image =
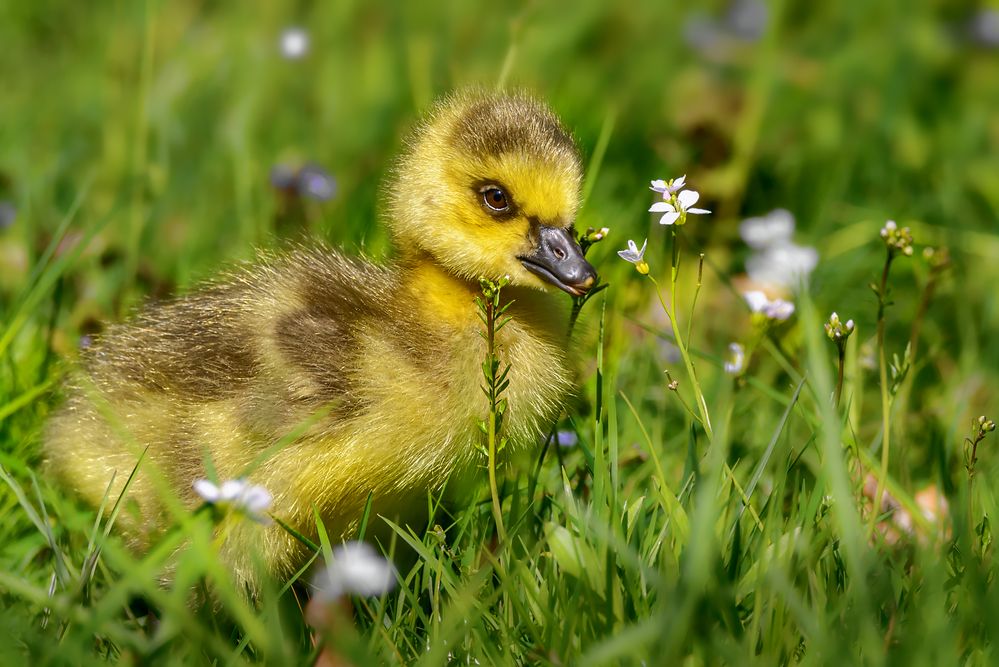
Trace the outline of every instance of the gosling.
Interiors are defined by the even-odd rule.
[[[322,247],[274,255],[166,304],[150,306],[130,322],[113,326],[85,355],[83,368],[67,388],[67,402],[49,423],[43,450],[49,471],[95,507],[109,490],[114,499],[142,455],[119,526],[134,548],[142,550],[163,530],[171,497],[190,507],[199,504],[191,483],[206,476],[206,459],[212,462],[220,480],[235,478],[253,465],[250,479],[273,494],[272,515],[306,536],[316,536],[315,506],[332,540],[354,537],[370,495],[374,515],[416,525],[426,518],[427,492],[440,492],[449,480],[468,478],[481,463],[478,422],[485,414],[480,367],[486,351],[475,301],[481,277],[510,280],[502,295],[514,301],[497,341],[510,368],[504,429],[512,449],[536,444],[567,401],[574,378],[567,358],[566,321],[553,290],[581,296],[597,283],[596,271],[584,258],[573,231],[582,176],[581,158],[571,137],[548,107],[527,96],[467,91],[440,101],[414,133],[387,186],[387,222],[397,251],[394,263],[381,266]],[[255,590],[259,557],[275,577],[287,577],[305,562],[309,552],[282,527],[238,520],[230,526],[220,553],[238,583]]]

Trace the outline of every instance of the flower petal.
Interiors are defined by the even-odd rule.
[[[220,499],[224,501],[232,501],[238,499],[243,494],[246,489],[247,485],[246,481],[241,479],[235,479],[224,481],[220,488]]]
[[[667,188],[667,184],[663,179],[651,180],[650,189],[654,191],[662,193],[666,192]]]
[[[699,193],[697,191],[689,190],[682,190],[677,196],[678,203],[683,209],[687,209],[698,201],[699,197]]]
[[[249,512],[256,514],[264,511],[270,507],[272,500],[272,496],[264,487],[255,485],[247,488],[242,496],[242,504],[244,509]]]
[[[680,213],[675,211],[670,211],[661,217],[660,222],[661,225],[671,225],[675,223],[680,217]]]
[[[648,210],[653,213],[664,212],[674,212],[675,210],[673,206],[669,202],[661,201],[653,204]]]
[[[780,321],[784,321],[791,317],[795,311],[795,307],[793,303],[780,299],[778,299],[766,305],[764,312],[768,318]]]
[[[218,486],[206,479],[198,479],[192,485],[195,492],[205,501],[211,503],[217,502],[221,497],[221,493]]]
[[[761,312],[761,310],[769,304],[769,300],[763,292],[755,290],[746,292],[743,295],[746,302],[752,312]]]
[[[708,214],[712,212],[709,210],[698,208],[690,208],[685,211],[691,214]]]

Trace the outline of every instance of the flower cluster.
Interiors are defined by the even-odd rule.
[[[217,485],[206,479],[198,479],[193,484],[194,491],[207,503],[218,508],[228,508],[239,512],[260,523],[268,523],[269,519],[264,513],[270,506],[272,502],[272,496],[263,486],[253,485],[243,479],[229,480]]]
[[[685,188],[685,175],[676,179],[651,181],[650,189],[661,194],[663,201],[656,202],[649,208],[649,212],[663,214],[659,222],[663,225],[684,225],[688,214],[708,214],[709,210],[693,207],[699,199],[699,192]]]
[[[986,433],[995,431],[996,427],[995,422],[982,415],[975,421],[978,429],[978,434],[980,438],[984,437]]]
[[[893,220],[888,220],[880,232],[881,237],[885,243],[890,255],[901,254],[907,256],[912,256],[914,251],[913,246],[914,241],[909,227],[905,227],[899,228]]]
[[[795,311],[794,303],[781,299],[770,300],[762,291],[748,291],[743,294],[745,300],[751,311],[756,317],[761,318],[767,322],[781,322],[785,321],[791,317]]]
[[[840,343],[844,341],[853,333],[855,326],[852,319],[846,321],[845,323],[841,321],[837,313],[833,312],[830,316],[829,321],[824,325],[827,336],[832,342]]]
[[[740,225],[740,234],[744,241],[753,251],[746,261],[746,271],[752,281],[759,284],[772,286],[783,289],[794,288],[807,279],[818,263],[818,251],[814,248],[795,244],[792,239],[795,227],[795,221],[793,215],[785,209],[777,209],[763,216],[745,219]]]
[[[588,228],[584,238],[591,243],[599,242],[605,238],[609,233],[610,229],[606,227],[599,228],[601,229]]]
[[[592,246],[604,240],[610,232],[609,227],[602,227],[598,229],[589,226],[578,238],[578,242],[581,250],[584,256]]]

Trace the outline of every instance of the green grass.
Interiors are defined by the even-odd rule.
[[[185,517],[146,554],[130,554],[110,529],[116,497],[96,513],[38,476],[40,436],[81,338],[151,298],[182,290],[285,236],[305,234],[378,257],[391,252],[385,230],[376,225],[379,188],[407,130],[436,95],[465,84],[526,86],[548,100],[574,131],[591,167],[579,228],[610,226],[611,236],[588,253],[610,286],[583,309],[575,338],[582,370],[579,398],[559,425],[580,435],[575,449],[551,448],[533,481],[536,460],[502,468],[503,521],[511,539],[494,553],[496,529],[484,467],[479,501],[462,508],[439,508],[427,534],[399,530],[394,550],[409,544],[419,555],[394,594],[357,601],[328,638],[342,656],[372,664],[995,664],[999,634],[998,566],[991,530],[999,505],[993,482],[999,473],[995,433],[981,442],[971,496],[963,451],[976,416],[999,414],[999,53],[968,42],[972,3],[771,3],[765,31],[756,42],[724,38],[698,51],[683,37],[694,12],[680,3],[527,3],[504,12],[494,4],[329,2],[309,8],[263,3],[207,4],[177,1],[122,3],[9,2],[0,6],[0,198],[18,207],[16,222],[0,233],[0,584],[0,664],[307,662],[318,653],[298,608],[301,589],[277,580],[254,606],[239,596],[215,558],[209,513]],[[822,258],[793,320],[764,337],[739,383],[720,370],[729,341],[750,342],[754,328],[738,294],[746,249],[738,238],[738,221],[779,207],[797,215],[797,240],[818,247]],[[916,322],[922,333],[908,378],[893,402],[886,490],[906,509],[926,485],[946,496],[951,511],[942,526],[917,521],[916,536],[886,544],[863,505],[857,466],[880,471],[882,399],[876,362],[877,299],[868,286],[880,278],[885,250],[877,232],[889,217],[913,228],[918,253],[893,262],[885,334],[887,358],[902,354]],[[665,343],[674,336],[650,283],[614,254],[629,239],[650,238],[646,259],[665,290],[670,282],[668,233],[648,215],[648,181],[684,173],[714,214],[691,219],[683,230],[677,313],[714,426],[710,441],[697,421],[697,402],[683,364]],[[285,210],[267,178],[273,164],[318,161],[339,180],[336,199]],[[843,409],[832,404],[837,354],[821,327],[831,310],[858,323],[847,350]],[[297,23],[309,29],[313,49],[301,62],[282,60],[275,49],[279,30]],[[924,245],[949,247],[952,259],[922,317],[920,304],[931,271],[919,253]],[[171,552],[182,543],[169,584],[159,583]],[[693,305],[699,251],[706,255],[702,286]],[[722,18],[725,5],[712,2],[700,15]],[[670,392],[664,370],[681,384]]]

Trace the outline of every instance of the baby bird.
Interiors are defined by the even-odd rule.
[[[136,549],[143,549],[164,528],[171,495],[188,507],[198,504],[191,483],[206,476],[206,458],[224,481],[252,468],[250,479],[273,493],[272,514],[306,536],[316,536],[314,506],[333,540],[353,538],[370,493],[375,515],[415,524],[425,519],[427,491],[440,491],[448,480],[467,478],[480,464],[478,422],[488,410],[480,390],[485,349],[476,304],[480,277],[511,280],[502,297],[515,301],[496,340],[510,369],[504,432],[513,448],[535,445],[562,408],[573,384],[567,357],[566,317],[554,302],[555,289],[581,296],[598,282],[594,269],[584,258],[573,231],[582,176],[581,159],[572,139],[549,108],[526,96],[464,91],[438,103],[413,135],[387,186],[387,220],[397,252],[392,264],[378,265],[321,247],[271,256],[173,301],[149,307],[130,322],[114,326],[86,353],[83,370],[68,388],[67,403],[50,421],[43,447],[48,469],[89,503],[99,504],[109,486],[114,499],[144,451],[119,526]],[[276,577],[288,576],[305,562],[307,550],[282,527],[237,520],[230,525],[220,552],[238,582],[255,589],[255,552]]]

